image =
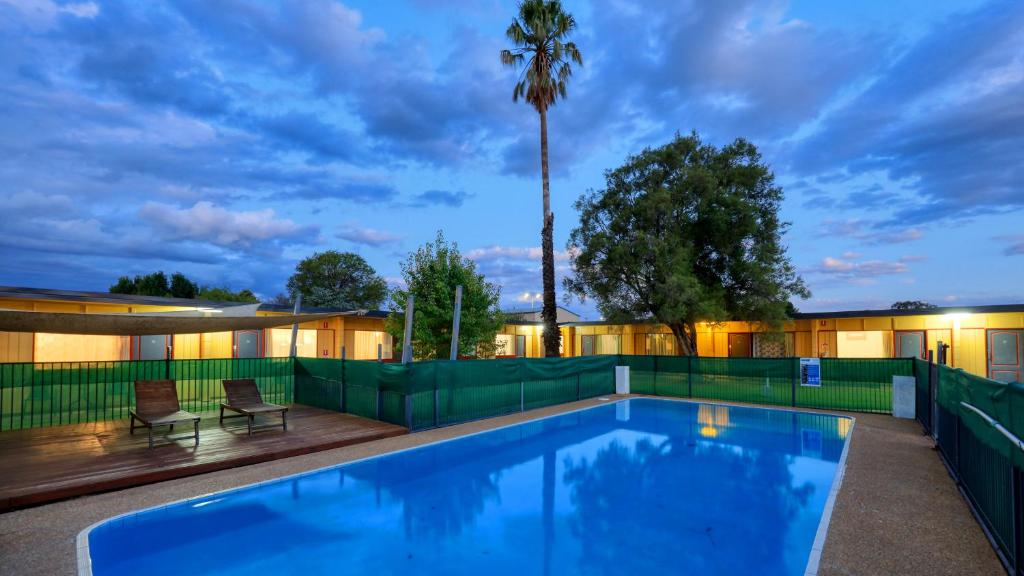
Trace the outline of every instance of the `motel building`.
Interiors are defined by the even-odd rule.
[[[935,308],[927,311],[869,310],[796,314],[778,333],[770,334],[757,324],[738,321],[698,325],[697,354],[709,357],[794,357],[877,358],[938,356],[938,346],[945,348],[946,365],[1000,381],[1024,381],[1024,304]],[[288,357],[292,327],[286,326],[177,334],[101,335],[36,331],[0,332],[0,362],[62,362],[177,359]],[[0,310],[50,313],[124,315],[212,318],[289,316],[293,313],[292,307],[267,304],[244,304],[77,291],[0,287]],[[297,356],[393,361],[393,339],[384,330],[385,311],[349,311],[304,307],[300,312],[317,318],[298,325]],[[601,321],[584,321],[570,311],[559,307],[558,317],[563,357],[605,354],[674,355],[678,353],[672,333],[663,325],[644,323],[612,324]],[[540,311],[509,311],[507,322],[496,339],[498,357],[538,357],[542,355]]]

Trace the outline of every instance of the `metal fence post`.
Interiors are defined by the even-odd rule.
[[[523,412],[525,411],[525,389],[524,382],[521,378],[520,383],[520,411]]]
[[[434,427],[439,427],[439,389],[437,371],[435,368],[434,373],[434,385],[433,396],[434,406],[433,404]]]
[[[343,358],[341,361],[341,376],[339,385],[340,389],[340,412],[345,413],[346,409],[346,366],[345,361]]]
[[[797,381],[799,372],[798,367],[799,360],[796,358],[792,358],[790,362],[791,397],[791,406],[796,408]]]
[[[692,371],[693,355],[687,357],[687,398],[693,398],[692,387]]]
[[[1013,547],[1013,567],[1015,575],[1024,573],[1024,527],[1024,473],[1011,462],[1011,495],[1013,518],[1013,534],[1014,538]]]
[[[580,374],[581,373],[577,372],[576,377],[576,393],[577,400],[578,402],[581,398],[581,391]]]
[[[412,431],[413,427],[413,398],[412,394],[404,394],[404,417],[405,423],[408,430]]]

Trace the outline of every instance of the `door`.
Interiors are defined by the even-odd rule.
[[[145,335],[141,336],[133,337],[133,344],[132,357],[136,360],[163,360],[167,358],[168,337],[164,335]]]
[[[526,335],[516,335],[516,339],[515,352],[516,357],[526,357]]]
[[[916,358],[927,359],[927,352],[925,332],[921,331],[897,331],[895,339],[895,357]]]
[[[582,351],[582,356],[593,356],[595,353],[595,337],[592,335],[585,335],[581,337]]]
[[[260,351],[260,340],[258,331],[239,331],[235,333],[234,357],[239,358],[256,358],[261,356]]]
[[[730,333],[728,336],[728,353],[729,357],[752,357],[752,337],[750,333]]]
[[[1024,330],[989,330],[988,338],[989,379],[1005,382],[1024,382],[1024,374],[1022,374],[1022,356],[1024,356]]]
[[[334,329],[317,329],[317,356],[323,358],[334,358]]]

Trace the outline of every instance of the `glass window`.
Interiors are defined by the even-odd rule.
[[[382,359],[392,359],[393,338],[388,332],[372,331],[366,331],[356,330],[354,333],[354,349],[352,359],[359,360],[376,360],[378,357],[378,345],[380,348],[380,354]]]
[[[275,328],[267,330],[266,355],[270,357],[290,357],[291,333],[291,328]],[[296,338],[297,357],[317,357],[317,329],[299,329]]]
[[[131,339],[127,336],[63,334],[35,333],[35,362],[60,362],[128,360],[130,356]]]
[[[235,333],[234,357],[239,358],[257,358],[261,356],[259,332],[255,331],[239,331]]]

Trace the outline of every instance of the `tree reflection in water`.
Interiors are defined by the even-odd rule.
[[[810,499],[815,487],[809,483],[796,487],[788,467],[792,456],[776,452],[744,449],[712,442],[694,443],[679,435],[657,444],[646,438],[637,442],[633,450],[616,440],[600,450],[593,460],[567,458],[563,481],[569,488],[574,511],[568,522],[573,534],[581,543],[580,572],[590,574],[623,574],[622,555],[628,555],[633,563],[627,570],[632,573],[662,573],[723,574],[746,573],[752,565],[759,567],[759,574],[778,574],[787,572],[784,554],[788,526]]]
[[[444,540],[459,535],[473,523],[489,502],[500,502],[499,483],[502,474],[498,472],[469,476],[462,474],[449,476],[451,481],[442,485],[432,484],[428,489],[419,482],[405,482],[388,488],[391,494],[401,500],[403,507],[403,522],[406,537],[409,541],[427,539]]]

